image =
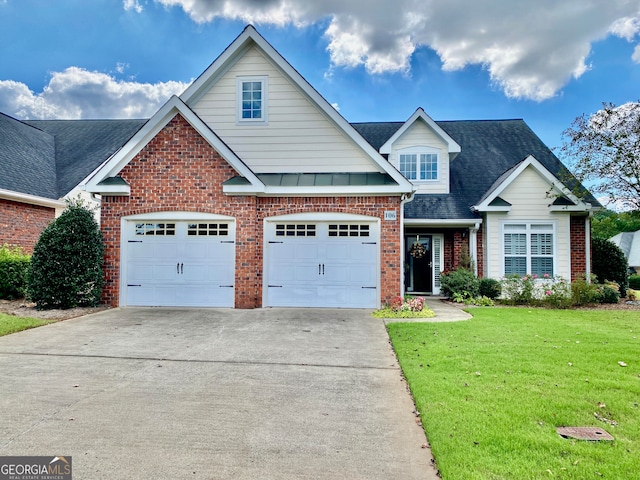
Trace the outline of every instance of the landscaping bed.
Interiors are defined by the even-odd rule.
[[[64,320],[89,314],[98,312],[110,308],[106,306],[90,307],[78,307],[64,310],[62,309],[38,310],[34,303],[27,302],[25,299],[11,300],[0,299],[0,313],[4,313],[9,315],[32,318],[51,320]]]

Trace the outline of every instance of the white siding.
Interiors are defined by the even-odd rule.
[[[195,112],[256,173],[372,172],[382,170],[312,102],[256,48],[252,47],[234,64],[192,108]],[[268,76],[268,125],[238,125],[236,121],[236,77],[251,75]]]
[[[504,221],[544,221],[553,222],[555,226],[555,244],[556,252],[555,273],[567,279],[571,279],[570,258],[570,215],[566,212],[550,212],[549,206],[555,199],[551,197],[547,197],[546,193],[551,187],[532,167],[528,168],[504,190],[500,196],[512,205],[510,212],[506,213],[498,212],[488,212],[486,220],[486,236],[487,276],[494,278],[499,278],[503,275],[502,238],[502,225]]]
[[[399,169],[399,160],[398,151],[408,148],[422,146],[440,149],[438,172],[438,181],[432,181],[414,182],[417,189],[417,193],[449,193],[449,184],[450,176],[448,146],[423,120],[417,120],[394,142],[389,159],[390,163]]]

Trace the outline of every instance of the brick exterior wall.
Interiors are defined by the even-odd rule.
[[[263,219],[273,216],[305,212],[335,212],[367,215],[382,219],[386,210],[396,210],[396,219],[400,218],[400,197],[308,197],[260,198],[253,196],[225,196],[222,191],[222,183],[238,174],[180,115],[176,115],[120,172],[120,176],[128,182],[132,190],[129,197],[103,196],[101,212],[101,227],[105,242],[105,287],[103,291],[103,302],[116,307],[119,301],[121,217],[163,211],[184,211],[208,213],[232,216],[236,221],[236,253],[235,308],[262,307],[263,259]],[[400,293],[400,275],[402,264],[400,256],[400,225],[398,221],[381,221],[381,302],[387,302]]]
[[[570,220],[570,239],[571,261],[571,281],[585,274],[587,270],[586,245],[585,238],[586,229],[585,222],[585,217],[572,216]]]
[[[50,207],[38,206],[4,199],[0,199],[0,245],[5,244],[16,245],[22,247],[26,253],[31,254],[36,243],[45,227],[55,218],[55,209]]]

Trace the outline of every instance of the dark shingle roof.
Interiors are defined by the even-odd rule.
[[[0,188],[41,197],[55,199],[61,198],[74,188],[94,170],[127,142],[147,120],[38,120],[20,121],[0,113],[0,164],[2,171],[0,178]]]
[[[0,188],[26,194],[50,198],[58,198],[56,185],[55,148],[53,136],[6,115],[0,113],[0,164],[1,168],[0,181]]]
[[[405,218],[450,219],[470,219],[480,217],[470,208],[478,203],[502,176],[531,154],[553,174],[572,188],[578,185],[561,162],[522,119],[510,120],[443,121],[435,122],[461,146],[461,153],[450,163],[450,194],[417,194],[414,200],[405,205]],[[357,123],[352,125],[376,150],[402,126],[403,122]],[[585,200],[595,205],[599,205],[596,199],[588,193]]]
[[[57,197],[62,197],[74,188],[90,173],[124,145],[144,124],[147,120],[32,120],[23,122],[37,128],[55,137],[55,152],[57,175]]]

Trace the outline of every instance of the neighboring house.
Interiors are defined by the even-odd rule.
[[[119,121],[107,120],[59,121],[20,121],[0,113],[0,244],[20,245],[27,252],[31,252],[42,231],[65,207],[64,198],[72,198],[80,195],[85,197],[88,203],[100,204],[93,200],[79,187],[88,175],[123,145],[146,121],[136,120]]]
[[[640,230],[633,232],[622,232],[609,239],[612,242],[618,246],[623,252],[628,262],[629,268],[634,270],[636,273],[640,273]]]
[[[441,271],[454,269],[468,256],[480,276],[499,278],[507,274],[548,274],[572,278],[590,270],[590,210],[601,207],[590,194],[578,199],[573,194],[576,184],[563,185],[568,172],[522,120],[435,122],[420,108],[406,122],[350,124],[250,25],[180,97],[174,97],[100,165],[81,187],[101,198],[101,226],[106,243],[104,303],[123,305],[209,306],[245,308],[278,306],[374,308],[404,293],[439,294]]]

